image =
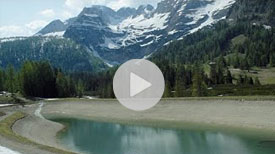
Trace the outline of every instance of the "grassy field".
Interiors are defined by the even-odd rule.
[[[236,69],[231,66],[229,69],[232,74],[232,76],[236,79],[240,78],[239,77],[239,75],[243,75],[243,76],[247,75],[249,77],[253,77],[255,79],[257,77],[258,77],[262,85],[275,84],[275,67],[271,67],[263,68],[255,67],[251,68],[251,71],[246,70]],[[203,67],[204,70],[207,75],[210,76],[210,66],[208,64],[204,64]],[[233,54],[232,56],[234,56]],[[227,58],[226,56],[225,58]]]
[[[40,149],[55,153],[70,154],[74,154],[71,152],[69,152],[62,150],[47,146],[35,143],[24,137],[18,135],[13,132],[11,128],[16,121],[21,119],[28,115],[26,114],[21,112],[17,112],[13,114],[5,119],[1,121],[0,122],[0,135],[15,141],[26,144],[31,145],[33,145],[39,147]]]
[[[238,78],[239,75],[247,75],[247,76],[255,78],[258,77],[262,85],[273,84],[275,84],[275,69],[274,67],[270,68],[257,68],[255,67],[251,69],[253,70],[249,72],[246,70],[235,69],[231,68],[230,70],[233,76],[237,78]]]
[[[236,45],[240,45],[244,44],[244,43],[247,39],[248,38],[244,35],[242,34],[232,39],[232,41],[231,41],[233,46]]]
[[[26,114],[19,112],[17,113],[16,113],[8,117],[2,121],[0,123],[0,135],[14,139],[25,143],[26,141],[25,139],[19,136],[14,133],[13,132],[11,129],[12,125],[18,120],[23,118],[27,115]]]
[[[0,96],[0,104],[8,104],[13,102],[13,99],[10,97]]]

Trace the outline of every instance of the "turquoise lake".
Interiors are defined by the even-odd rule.
[[[101,154],[275,154],[275,142],[271,141],[263,141],[258,139],[238,136],[236,135],[230,135],[218,132],[189,131],[174,129],[168,129],[137,126],[132,126],[109,123],[102,123],[85,120],[73,119],[55,119],[54,121],[67,124],[68,126],[67,130],[60,135],[60,142],[70,149],[77,151],[80,153]]]

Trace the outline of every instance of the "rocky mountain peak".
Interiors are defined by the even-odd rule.
[[[134,15],[138,12],[137,11],[135,8],[128,7],[125,7],[121,8],[116,12],[118,16],[126,18]]]
[[[37,35],[42,35],[50,33],[65,31],[67,27],[61,20],[54,20],[36,34]]]

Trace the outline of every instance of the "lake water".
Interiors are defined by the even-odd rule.
[[[138,126],[130,126],[117,124],[92,122],[87,120],[65,119],[55,119],[54,121],[68,124],[68,129],[60,135],[61,142],[70,149],[83,153],[100,154],[275,154],[275,143],[270,141],[262,142],[260,140],[215,132],[190,131],[171,129],[154,128]]]

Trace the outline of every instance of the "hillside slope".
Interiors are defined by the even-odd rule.
[[[0,66],[5,68],[10,64],[17,68],[21,67],[22,63],[27,60],[37,61],[41,61],[45,60],[50,62],[54,67],[59,68],[65,71],[74,71],[78,72],[85,71],[93,71],[95,72],[106,68],[106,65],[99,59],[93,56],[93,54],[85,47],[81,45],[77,44],[72,40],[56,37],[30,37],[26,38],[18,38],[0,39]]]

